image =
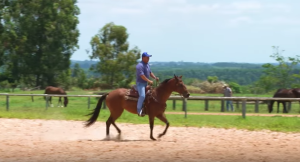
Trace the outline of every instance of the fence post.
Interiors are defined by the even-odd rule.
[[[259,100],[256,100],[255,103],[255,113],[258,113],[259,111]]]
[[[186,102],[184,98],[182,101],[182,111],[186,111]]]
[[[177,109],[176,108],[176,100],[173,100],[173,110]]]
[[[9,95],[7,95],[6,98],[6,110],[9,111]]]
[[[46,111],[48,108],[48,95],[45,96],[46,102]]]
[[[224,100],[221,100],[221,112],[224,112],[225,111],[224,106]]]
[[[183,101],[183,108],[185,112],[185,118],[187,118],[187,100],[186,97]]]
[[[245,98],[242,102],[242,117],[245,118],[246,114],[246,100]]]
[[[34,98],[33,95],[31,96],[32,102],[34,102]],[[31,92],[31,94],[32,94],[32,93]]]
[[[205,100],[205,111],[208,111],[208,106],[209,100]]]
[[[90,97],[88,97],[88,110],[90,107]]]

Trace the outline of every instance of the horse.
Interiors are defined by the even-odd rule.
[[[291,89],[278,89],[273,96],[273,98],[300,98],[300,88],[295,88]],[[281,102],[284,108],[283,109],[283,113],[288,113],[286,106],[286,102],[291,103],[291,101],[277,100],[277,113],[279,113],[279,105]],[[268,106],[269,112],[270,113],[271,113],[273,109],[273,105],[276,100],[272,100]],[[300,101],[299,102],[300,104]]]
[[[143,108],[144,115],[148,115],[150,128],[150,139],[156,140],[153,136],[154,119],[157,118],[166,124],[164,131],[157,137],[160,138],[166,133],[170,124],[165,116],[166,102],[170,96],[172,92],[176,92],[180,94],[184,98],[188,98],[190,94],[189,93],[183,81],[182,80],[182,76],[176,76],[175,73],[173,78],[167,79],[160,83],[157,87],[153,88],[148,85],[146,88],[146,95]],[[85,123],[85,127],[91,126],[97,119],[100,112],[101,106],[104,100],[110,112],[110,115],[106,122],[106,136],[109,137],[110,130],[110,126],[112,123],[117,131],[119,136],[121,135],[121,131],[115,123],[116,120],[120,117],[124,110],[124,109],[129,112],[133,114],[137,114],[137,105],[138,93],[133,86],[131,89],[119,88],[111,91],[101,96],[101,97],[98,101],[96,108],[89,114],[87,116],[92,115]]]
[[[50,86],[47,86],[45,89],[44,95],[45,94],[54,94],[63,95],[67,95],[67,94],[62,88]],[[68,103],[68,98],[66,97],[64,97],[64,107],[67,107]],[[62,104],[61,97],[59,97],[58,106]],[[52,97],[50,96],[49,100],[51,105],[52,105]],[[45,96],[44,99],[46,98]],[[62,105],[61,107],[63,107]]]

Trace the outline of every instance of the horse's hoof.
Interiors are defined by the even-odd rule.
[[[110,141],[110,139],[111,139],[109,135],[108,135],[103,139],[106,141]]]
[[[159,133],[158,138],[160,138],[165,134],[160,134]]]
[[[121,134],[118,134],[116,137],[117,140],[122,140],[122,138]]]
[[[156,141],[156,139],[152,137],[149,137],[154,141]]]

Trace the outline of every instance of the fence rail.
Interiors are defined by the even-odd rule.
[[[182,109],[185,113],[185,117],[187,117],[187,101],[190,100],[205,100],[205,109],[207,112],[209,104],[208,101],[211,100],[221,100],[222,102],[221,111],[224,112],[224,101],[226,100],[230,100],[235,101],[238,105],[241,100],[242,104],[242,115],[245,119],[246,113],[246,105],[248,101],[254,101],[255,105],[255,112],[258,112],[258,107],[259,101],[272,101],[270,100],[279,101],[289,101],[287,102],[295,101],[299,101],[300,103],[300,98],[283,98],[263,97],[217,97],[197,96],[190,96],[190,97],[186,99],[180,96],[170,96],[168,100],[173,100],[173,109],[175,109],[176,101],[177,100],[182,100],[183,104],[182,105]],[[100,97],[104,95],[67,95],[47,94],[16,94],[4,93],[0,93],[0,96],[6,96],[6,106],[7,112],[9,109],[9,96],[31,96],[33,102],[33,96],[45,96],[46,98],[46,110],[48,107],[48,98],[51,97],[88,97],[88,108],[90,108],[90,98],[93,97]],[[104,109],[106,107],[105,103],[104,105]]]

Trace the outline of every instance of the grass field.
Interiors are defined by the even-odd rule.
[[[32,102],[30,96],[10,96],[10,107],[9,111],[6,111],[6,100],[5,96],[0,96],[0,118],[41,119],[73,120],[84,121],[88,119],[87,114],[96,106],[97,100],[96,98],[91,98],[91,102],[90,109],[88,109],[88,97],[69,97],[69,104],[67,108],[56,107],[58,100],[57,96],[52,98],[54,107],[49,107],[46,111],[45,100],[40,96],[34,96],[34,102]],[[183,115],[166,114],[171,126],[186,126],[205,127],[228,128],[232,128],[252,130],[267,130],[287,132],[300,132],[300,118],[296,117],[282,117],[280,112],[277,117],[247,116],[245,120],[240,116],[201,115],[189,115],[185,119]],[[187,107],[188,112],[199,112],[220,113],[221,103],[220,101],[209,101],[209,110],[204,112],[204,101],[196,101],[188,100]],[[124,111],[123,115],[116,122],[122,122],[138,124],[148,124],[148,120],[147,116],[142,118]],[[167,112],[182,112],[182,101],[176,101],[176,109],[173,111],[172,101],[167,101]],[[106,121],[109,115],[109,111],[106,109],[102,109],[98,119],[100,121]],[[69,91],[68,94],[73,95],[82,95],[93,94],[93,91]],[[15,94],[43,94],[43,91],[16,91]],[[298,104],[292,104],[292,110],[289,114],[298,114],[299,108]],[[264,103],[259,106],[259,114],[267,113],[267,107]],[[234,96],[265,97],[270,97],[270,95],[253,95],[241,94]],[[254,105],[247,104],[247,113],[254,113]],[[192,96],[221,96],[221,94],[192,94]],[[163,125],[165,124],[156,119],[155,124]],[[241,104],[239,108],[234,113],[241,112]],[[232,112],[223,112],[227,114]]]

